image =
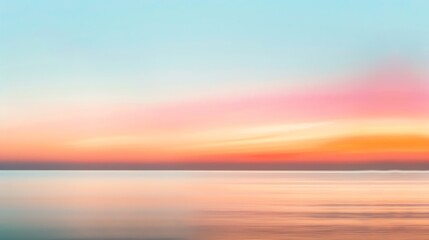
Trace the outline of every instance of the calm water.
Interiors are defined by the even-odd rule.
[[[410,240],[429,239],[429,173],[421,172],[232,172],[138,171],[1,171],[0,176],[0,239],[112,239],[183,240],[188,239],[217,240],[284,239],[293,240],[322,239],[342,240],[381,239]]]

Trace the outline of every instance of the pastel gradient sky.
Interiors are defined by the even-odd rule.
[[[258,163],[341,164],[381,162],[388,164],[416,162],[429,164],[429,104],[427,69],[429,62],[429,2],[416,0],[310,1],[265,1],[231,0],[202,1],[174,0],[146,1],[72,0],[0,1],[0,164],[42,164],[123,163],[144,164],[211,163]]]

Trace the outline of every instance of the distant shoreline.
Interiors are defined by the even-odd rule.
[[[123,170],[174,171],[265,171],[422,171],[429,170],[429,161],[409,162],[405,161],[401,162],[395,161],[361,162],[346,163],[314,162],[270,162],[260,163],[242,162],[238,163],[222,162],[207,162],[203,163],[187,162],[165,163],[123,163],[119,162],[107,163],[83,163],[61,162],[24,161],[9,161],[7,162],[0,162],[0,170]]]

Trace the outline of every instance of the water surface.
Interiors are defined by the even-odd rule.
[[[179,240],[192,239],[213,240],[286,239],[296,240],[319,239],[345,240],[376,239],[416,240],[429,239],[429,172],[316,172],[250,171],[102,171],[1,171],[0,176],[0,239],[96,239],[107,239]]]

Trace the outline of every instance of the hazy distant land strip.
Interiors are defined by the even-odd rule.
[[[429,170],[429,162],[420,161],[416,162],[381,161],[373,162],[334,163],[316,162],[266,162],[250,163],[242,162],[238,163],[222,162],[188,162],[166,163],[128,163],[124,162],[100,163],[83,163],[61,162],[46,162],[42,161],[32,162],[25,162],[9,161],[7,162],[0,162],[0,170],[256,170],[277,170],[282,171],[287,170],[306,171],[304,170],[313,171],[348,171],[371,170],[408,170],[412,171],[421,170]]]

